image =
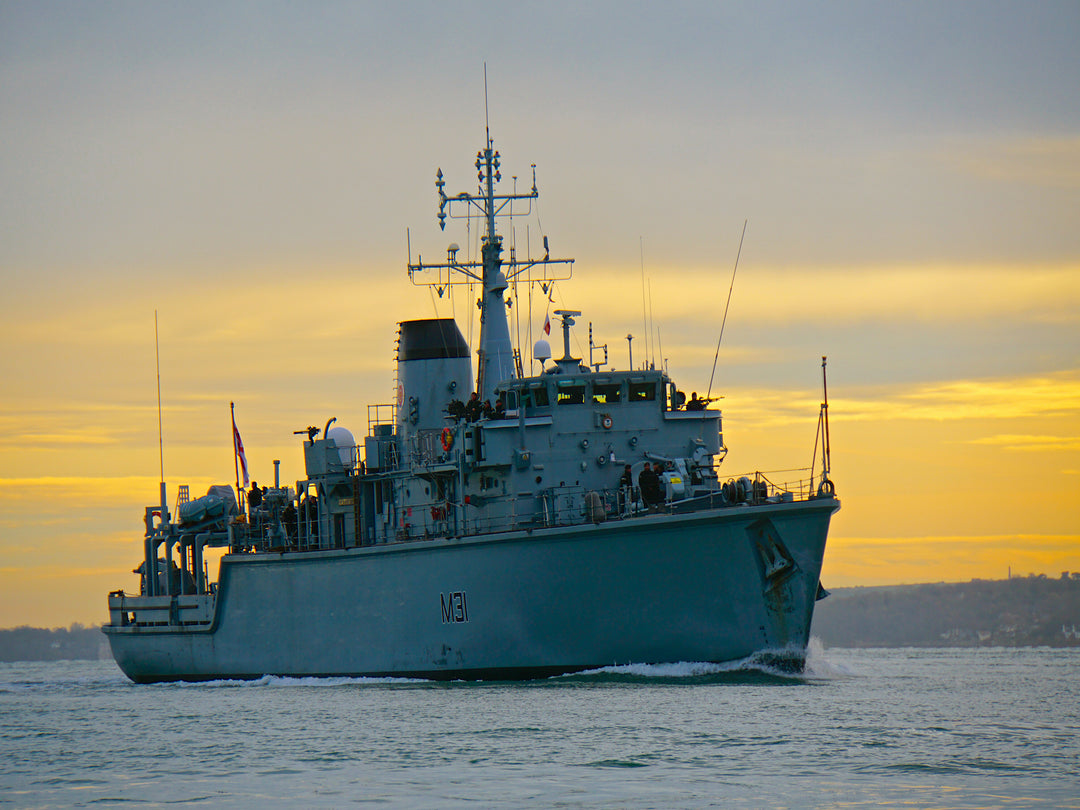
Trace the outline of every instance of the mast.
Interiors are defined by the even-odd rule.
[[[501,179],[501,155],[493,147],[489,126],[485,122],[485,148],[477,152],[475,163],[478,182],[478,193],[449,196],[443,191],[446,183],[441,168],[437,170],[435,183],[439,197],[438,219],[441,230],[445,230],[446,218],[465,218],[473,207],[484,217],[485,231],[482,237],[480,261],[457,261],[457,244],[449,245],[446,263],[424,263],[420,256],[417,263],[408,265],[409,275],[414,284],[425,284],[435,288],[440,298],[452,284],[482,283],[482,294],[479,301],[481,328],[478,355],[478,372],[476,387],[480,400],[495,399],[494,390],[499,383],[516,377],[504,291],[520,274],[532,268],[541,267],[544,272],[529,275],[529,282],[540,284],[545,290],[552,281],[570,279],[574,259],[551,259],[547,253],[540,259],[518,259],[512,252],[508,262],[502,259],[502,238],[496,230],[496,217],[529,216],[533,199],[538,198],[534,163],[532,188],[526,193],[496,194],[496,185]],[[529,200],[526,212],[512,212],[508,204],[515,200]],[[569,265],[571,269],[561,273],[548,268]],[[463,205],[467,211],[456,213]]]
[[[478,153],[477,168],[485,187],[486,233],[482,238],[482,265],[483,293],[480,317],[481,325],[477,387],[481,402],[494,398],[494,385],[515,375],[508,322],[503,295],[508,285],[501,268],[502,239],[495,230],[494,181],[502,178],[499,169],[500,159],[497,151],[493,151],[489,128],[485,126],[486,144],[482,154]]]

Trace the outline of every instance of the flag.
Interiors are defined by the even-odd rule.
[[[232,422],[234,445],[234,451],[239,460],[243,476],[243,487],[246,489],[249,485],[249,480],[248,467],[243,443],[235,422],[234,416]]]
[[[550,318],[548,314],[546,314],[544,323],[543,330],[546,335],[550,335],[551,327]]]

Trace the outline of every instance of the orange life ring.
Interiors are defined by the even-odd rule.
[[[453,446],[454,438],[454,433],[450,427],[444,427],[441,433],[441,442],[444,452],[449,452]]]

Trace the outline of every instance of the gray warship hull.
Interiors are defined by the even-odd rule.
[[[115,621],[105,628],[118,666],[135,682],[255,678],[267,674],[287,676],[395,676],[440,679],[489,679],[538,677],[617,664],[684,661],[724,663],[764,651],[794,669],[802,666],[830,519],[839,502],[826,497],[799,502],[703,509],[682,514],[649,515],[623,521],[317,552],[225,555],[215,595],[109,598]],[[144,615],[126,615],[131,604]]]

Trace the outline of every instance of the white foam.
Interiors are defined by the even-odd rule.
[[[737,670],[741,668],[741,662],[734,662],[722,664],[717,664],[706,662],[678,662],[659,664],[635,664],[615,665],[588,670],[576,674],[581,675],[608,674],[631,675],[641,677],[672,678],[697,677],[705,675],[710,675]]]
[[[637,677],[665,679],[678,678],[695,678],[719,675],[751,672],[755,671],[779,677],[800,678],[798,674],[784,671],[761,660],[755,655],[744,659],[723,663],[701,662],[681,662],[654,664],[645,664],[639,663],[608,666],[566,675],[561,677],[572,677],[576,675],[628,675]]]
[[[847,666],[837,661],[829,660],[825,646],[818,637],[811,636],[806,649],[806,660],[804,673],[806,677],[815,680],[826,680],[852,677],[858,674]]]
[[[348,685],[372,685],[426,683],[425,679],[418,679],[394,677],[299,677],[264,675],[256,679],[223,679],[193,682],[183,681],[155,684],[160,687],[201,688],[285,687],[303,686],[316,687],[336,687]]]

